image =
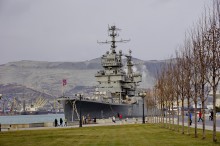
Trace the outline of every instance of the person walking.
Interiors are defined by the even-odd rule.
[[[119,119],[121,122],[122,118],[122,114],[119,115]]]
[[[85,124],[85,116],[82,116],[82,123]]]
[[[198,123],[200,120],[203,121],[202,116],[202,112],[200,110],[199,115]]]
[[[94,123],[96,123],[96,117],[94,117],[93,120]]]
[[[115,116],[112,117],[112,122],[115,123]]]
[[[58,123],[58,121],[59,120],[55,119],[54,124],[55,127],[57,127]]]
[[[190,111],[189,115],[190,125],[192,124],[192,113]]]
[[[212,117],[211,116],[211,112],[210,110],[209,117],[209,121],[211,121]]]
[[[63,126],[63,120],[64,119],[60,118],[60,126]]]
[[[64,126],[67,126],[67,119],[65,117],[64,122]]]
[[[211,118],[211,121],[213,121],[213,109],[211,112],[211,116],[210,114]]]

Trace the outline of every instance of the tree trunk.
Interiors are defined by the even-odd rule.
[[[174,115],[173,102],[172,103],[172,130],[175,130],[174,123]]]
[[[169,129],[171,129],[171,112],[170,108],[171,110],[170,101],[168,106],[169,110]]]
[[[216,92],[217,88],[216,84],[214,84],[213,89],[213,142],[216,142],[217,141],[216,134]],[[213,78],[213,83],[215,83],[215,78]]]
[[[165,112],[166,120],[166,126],[164,127],[168,128],[168,116],[167,111],[168,113],[167,104],[167,100],[166,102],[166,114]]]
[[[181,110],[182,120],[182,134],[184,134],[184,99],[182,99],[182,106]]]
[[[203,125],[202,128],[203,126],[202,131],[203,135],[202,139],[205,139],[206,138],[205,127],[205,106],[204,108],[205,104],[204,105],[205,100],[204,102],[205,98],[204,96],[205,94],[204,85],[202,85],[202,91],[201,95],[202,107],[202,118],[203,116],[202,125]]]
[[[188,123],[187,134],[190,134],[190,100],[189,102],[190,98],[188,96],[187,100],[188,112],[187,116],[188,114]]]
[[[195,121],[194,119],[195,123],[195,130],[194,128],[195,132],[195,138],[199,137],[198,136],[197,129],[197,94],[195,94],[195,99],[196,97],[195,101],[195,105],[194,114],[195,118],[194,116]]]
[[[177,130],[179,133],[179,116],[180,118],[179,113],[179,101],[177,99]]]
[[[162,116],[162,119],[163,127],[165,127],[165,118],[164,120],[165,116],[165,106],[163,102]]]

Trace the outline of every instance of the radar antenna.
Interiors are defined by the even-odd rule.
[[[116,47],[118,47],[114,44],[119,43],[125,43],[130,41],[130,39],[128,40],[124,40],[122,39],[118,41],[115,40],[115,38],[119,36],[118,31],[120,31],[122,30],[118,28],[114,25],[109,27],[108,25],[108,33],[109,31],[108,36],[109,36],[113,39],[110,41],[106,40],[105,42],[101,42],[97,41],[98,44],[111,44],[111,47],[112,53],[116,53],[115,50]]]

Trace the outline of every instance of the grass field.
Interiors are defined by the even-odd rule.
[[[72,128],[65,128],[38,130],[11,131],[7,132],[0,132],[0,146],[75,146],[79,145],[98,146],[118,146],[122,145],[131,146],[214,146],[220,146],[220,142],[215,143],[212,142],[212,131],[206,131],[207,137],[204,141],[201,138],[201,130],[199,130],[199,137],[194,139],[193,130],[191,130],[192,135],[183,135],[179,132],[172,131],[164,128],[159,127],[158,125],[154,125],[146,124],[145,125],[139,124],[135,124],[133,125],[124,125],[110,126],[94,127]],[[217,135],[217,139],[220,141],[220,134],[218,131]]]

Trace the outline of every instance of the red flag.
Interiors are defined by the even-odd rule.
[[[67,80],[65,79],[63,79],[63,85],[64,87],[67,83]]]

